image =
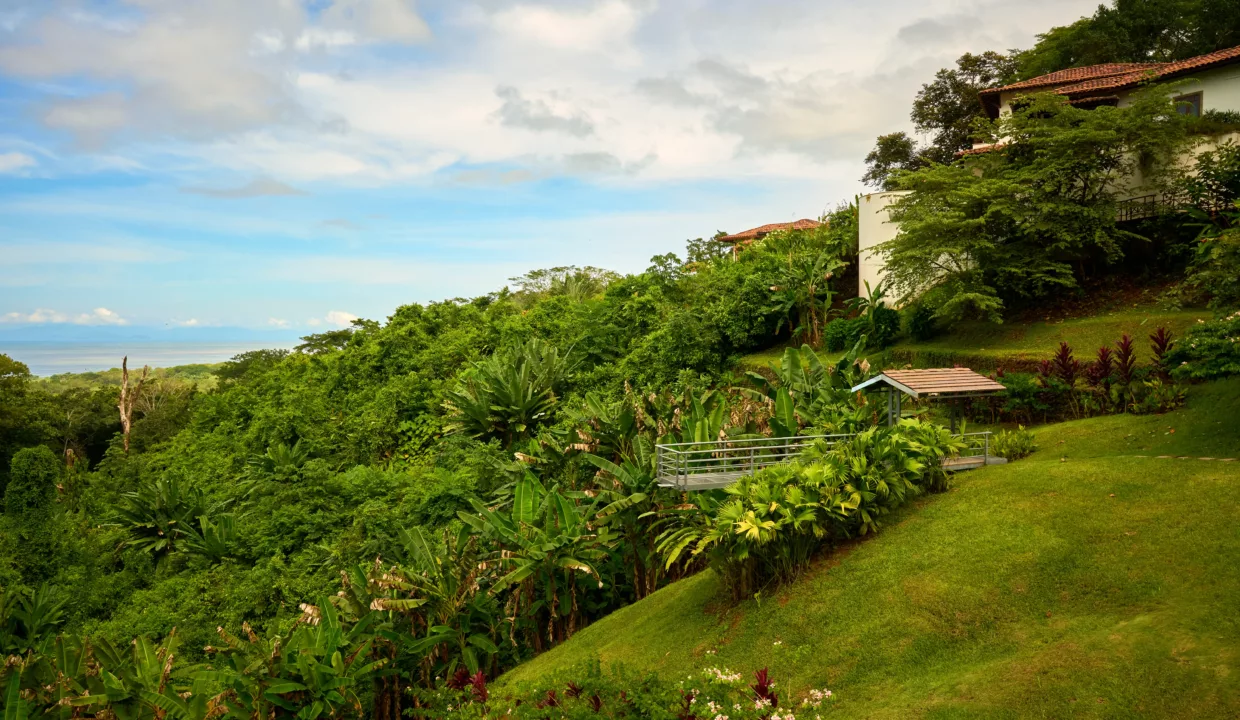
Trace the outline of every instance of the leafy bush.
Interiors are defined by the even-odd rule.
[[[5,511],[8,515],[25,523],[37,521],[36,516],[42,517],[49,513],[56,496],[56,485],[61,473],[60,463],[54,454],[45,446],[22,449],[13,455],[10,466],[10,480],[4,495]]]
[[[556,347],[537,339],[532,339],[526,343],[498,353],[466,370],[453,390],[449,392],[447,403],[453,424],[450,428],[462,431],[479,438],[499,438],[507,446],[534,433],[538,426],[549,422],[562,388],[575,364]]]
[[[943,458],[958,452],[961,446],[943,428],[929,427],[916,420],[905,420],[894,428],[870,428],[829,447],[821,443],[796,463],[769,467],[726,488],[724,501],[700,500],[696,512],[682,517],[659,538],[659,548],[669,568],[685,554],[706,557],[736,601],[750,596],[773,582],[788,582],[807,568],[815,552],[826,543],[878,530],[880,518],[923,490],[945,488],[941,465]]]
[[[544,682],[496,692],[489,691],[484,674],[452,676],[435,691],[420,693],[412,715],[417,718],[458,718],[540,720],[551,717],[573,720],[612,718],[631,720],[669,720],[695,718],[727,718],[731,720],[770,720],[794,717],[796,713],[817,713],[826,711],[834,696],[830,690],[812,689],[799,698],[788,697],[776,684],[765,667],[753,673],[752,679],[726,668],[709,667],[685,679],[672,682],[653,673],[637,674],[620,665],[603,668],[595,662],[574,668]]]
[[[934,310],[926,304],[917,303],[910,306],[906,311],[905,330],[909,336],[918,341],[923,342],[933,339],[939,332]]]
[[[1202,120],[1218,123],[1232,125],[1240,125],[1240,111],[1230,110],[1208,109],[1203,112],[1201,116]]]
[[[872,330],[872,336],[869,341],[870,346],[877,349],[885,348],[894,343],[900,334],[901,321],[900,312],[884,305],[879,305],[870,310]]]
[[[867,321],[863,318],[838,318],[828,323],[824,330],[824,345],[828,351],[835,352],[846,350],[856,344],[865,333],[868,326]]]
[[[1167,355],[1167,364],[1171,369],[1171,375],[1178,379],[1207,380],[1240,374],[1240,310],[1227,316],[1196,325],[1187,332],[1184,338],[1174,345]]]
[[[1015,430],[1005,429],[997,434],[992,441],[991,451],[996,455],[1011,460],[1016,460],[1027,456],[1038,450],[1033,434],[1020,424]]]

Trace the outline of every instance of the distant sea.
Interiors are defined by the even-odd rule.
[[[153,368],[192,364],[223,362],[240,353],[256,349],[279,347],[291,348],[295,343],[285,341],[272,343],[241,341],[228,343],[154,342],[80,342],[7,341],[0,338],[0,352],[27,365],[34,375],[45,376],[69,372],[100,371],[120,367],[123,356],[128,356],[130,369],[147,365]]]

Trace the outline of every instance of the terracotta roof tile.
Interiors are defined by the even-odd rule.
[[[981,94],[991,94],[1015,90],[1050,86],[1078,82],[1090,79],[1111,77],[1159,67],[1162,63],[1110,63],[1067,69],[1051,73],[1004,86],[982,90]]]
[[[735,243],[740,242],[751,242],[774,232],[786,230],[804,230],[818,228],[822,223],[808,219],[803,219],[792,222],[768,224],[752,229],[718,238],[719,242]]]
[[[1103,91],[1111,91],[1138,85],[1143,82],[1156,79],[1168,79],[1194,71],[1240,61],[1240,46],[1230,48],[1175,62],[1161,64],[1154,68],[1108,77],[1093,79],[1056,89],[1055,93],[1067,95],[1090,95]]]

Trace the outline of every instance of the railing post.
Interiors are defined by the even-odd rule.
[[[984,436],[984,454],[983,456],[984,464],[988,461],[989,457],[989,441],[991,432],[987,431]]]

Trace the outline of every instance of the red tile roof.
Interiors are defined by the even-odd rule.
[[[803,219],[792,222],[768,224],[738,233],[724,236],[718,238],[718,242],[735,243],[748,243],[774,232],[788,230],[807,230],[819,227],[822,223],[808,219]]]
[[[1110,63],[1062,70],[1004,86],[982,90],[981,94],[985,94],[1078,82],[1089,79],[1108,77],[1126,74],[1159,66],[1162,63]]]
[[[1195,71],[1233,63],[1240,62],[1240,46],[1238,46],[1179,61],[1161,64],[1154,68],[1108,77],[1089,80],[1057,89],[1057,93],[1071,96],[1080,95],[1092,95],[1102,91],[1112,91],[1135,86],[1152,79],[1170,79]]]
[[[1044,89],[1068,96],[1074,100],[1099,95],[1113,95],[1118,90],[1131,88],[1152,80],[1166,80],[1203,69],[1240,62],[1240,46],[1179,61],[1167,63],[1111,63],[1063,70],[1005,86],[985,89],[980,92],[984,106],[993,118],[999,113],[999,95],[1003,92]]]

